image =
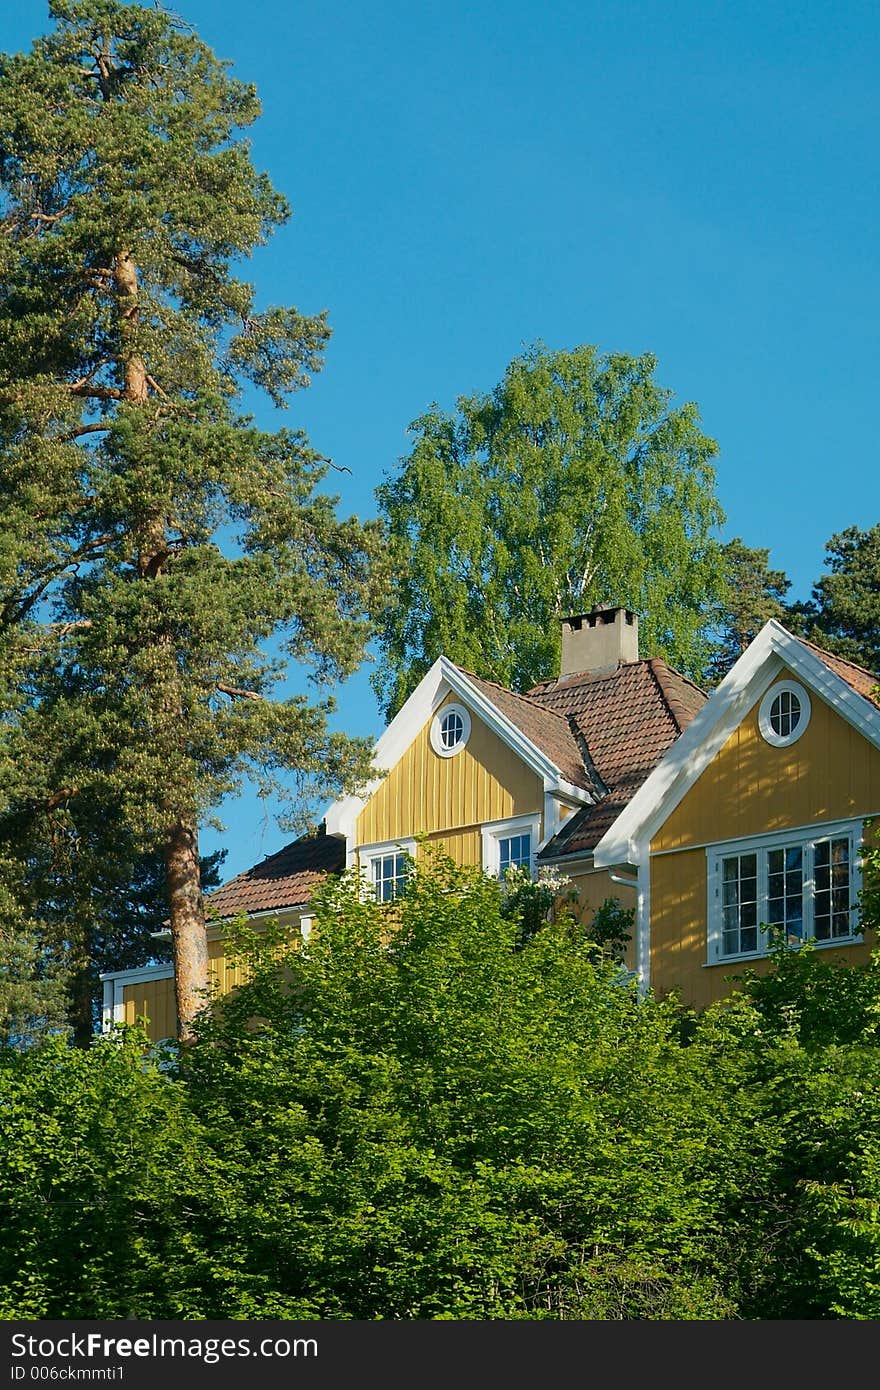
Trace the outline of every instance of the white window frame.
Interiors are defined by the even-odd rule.
[[[773,747],[788,747],[798,741],[806,730],[810,721],[811,711],[810,697],[803,685],[796,681],[785,679],[772,684],[763,697],[759,706],[758,723],[762,738]],[[802,715],[793,729],[788,735],[780,735],[772,728],[771,717],[772,706],[782,693],[789,693],[798,700]]]
[[[390,855],[407,854],[414,861],[416,854],[416,843],[414,839],[408,838],[359,846],[358,851],[361,877],[363,885],[364,897],[375,897],[373,866],[375,861]]]
[[[435,753],[442,758],[450,758],[456,755],[464,749],[470,736],[472,724],[470,713],[461,703],[450,702],[445,704],[438,709],[431,722],[430,729],[430,742]],[[451,747],[444,746],[442,738],[442,723],[444,718],[450,714],[457,714],[462,722],[462,734],[458,741]]]
[[[484,870],[496,877],[500,877],[500,842],[504,839],[528,833],[531,837],[530,873],[532,877],[536,877],[536,857],[538,852],[541,820],[539,813],[486,824],[481,827],[482,851],[482,861]]]
[[[769,952],[769,932],[766,926],[768,891],[768,851],[784,847],[803,848],[803,941],[813,940],[815,899],[814,888],[814,847],[817,842],[849,836],[850,845],[850,934],[812,942],[819,949],[856,944],[862,941],[862,933],[857,929],[858,895],[861,888],[860,849],[864,836],[864,822],[860,819],[825,823],[710,845],[706,847],[708,892],[707,933],[707,965],[712,965],[766,957]],[[757,855],[758,947],[754,951],[723,954],[722,861],[726,858],[753,853]],[[801,942],[792,942],[792,949],[797,949]]]

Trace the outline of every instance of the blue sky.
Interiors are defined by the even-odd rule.
[[[704,429],[720,443],[717,492],[728,518],[723,535],[765,547],[793,581],[791,597],[806,597],[822,568],[825,541],[838,529],[880,521],[880,481],[874,439],[880,300],[877,248],[880,10],[875,4],[716,2],[458,0],[300,5],[283,0],[174,0],[173,7],[260,92],[265,114],[252,133],[254,158],[292,202],[296,217],[255,260],[252,273],[264,300],[328,312],[334,332],[324,371],[278,423],[304,425],[317,448],[351,471],[331,475],[343,511],[374,516],[373,489],[406,449],[406,425],[434,401],[450,408],[459,394],[491,389],[514,354],[538,338],[554,349],[594,342],[603,349],[656,354],[660,381],[700,407]],[[227,847],[227,876],[280,847],[285,837],[251,794],[223,808],[226,833],[205,832],[205,848]],[[383,724],[364,671],[339,692],[338,725],[358,734],[378,734]],[[18,0],[0,20],[0,49],[21,49],[49,25],[45,0]]]

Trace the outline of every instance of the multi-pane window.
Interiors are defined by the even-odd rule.
[[[794,731],[801,719],[801,703],[796,693],[790,689],[786,688],[779,693],[773,700],[770,709],[769,718],[771,727],[779,739],[787,739]]]
[[[758,929],[757,916],[757,855],[750,854],[725,858],[722,865],[723,895],[722,917],[723,929],[723,952],[726,956],[756,950]]]
[[[523,867],[530,871],[531,861],[531,833],[523,833],[499,839],[499,876],[503,881],[509,869]]]
[[[385,903],[393,901],[404,893],[408,870],[409,856],[404,852],[395,851],[375,856],[371,859],[372,880],[375,896],[378,902]]]
[[[789,939],[803,939],[803,867],[804,847],[799,845],[769,850],[767,854],[768,881],[767,892],[767,925],[783,929]]]
[[[530,875],[533,870],[533,862],[541,842],[541,817],[537,815],[521,816],[507,820],[484,824],[482,828],[482,862],[485,870],[503,880],[511,869],[524,869]]]
[[[850,857],[850,842],[848,837],[836,837],[816,844],[814,852],[814,866],[815,894],[813,934],[817,940],[826,940],[849,935],[851,930],[850,921],[851,880]]]
[[[807,729],[811,713],[810,698],[806,689],[795,680],[776,681],[763,696],[758,711],[758,724],[762,737],[772,746],[783,748],[794,744]]]
[[[452,751],[464,738],[464,722],[460,713],[453,708],[442,715],[440,726],[440,737],[443,748]]]
[[[744,841],[737,846],[715,848],[709,852],[709,961],[766,952],[772,935],[780,931],[792,946],[808,938],[821,942],[850,939],[857,933],[858,853],[862,827],[854,824],[834,828],[834,833],[802,832],[776,836],[766,846]]]
[[[463,704],[452,703],[444,706],[435,714],[430,726],[430,740],[433,751],[443,758],[452,758],[466,746],[471,730],[471,716]]]

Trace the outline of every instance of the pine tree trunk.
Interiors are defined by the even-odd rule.
[[[186,818],[177,819],[170,828],[165,853],[175,975],[175,987],[179,1041],[191,1041],[195,1016],[206,1004],[209,980],[207,942],[202,896],[197,827]],[[116,256],[114,270],[119,317],[125,400],[143,406],[148,404],[151,379],[137,343],[139,304],[138,269],[130,251],[123,249]],[[137,562],[140,579],[149,582],[160,581],[169,558],[165,518],[156,513],[146,520],[139,533]],[[164,722],[180,719],[179,703],[175,697],[173,675],[169,672],[164,689],[155,692]]]
[[[192,1040],[194,1019],[207,1002],[208,968],[207,938],[202,900],[197,830],[191,822],[180,820],[171,828],[166,849],[166,862],[171,928],[174,949],[175,987],[179,1039],[184,1042]]]

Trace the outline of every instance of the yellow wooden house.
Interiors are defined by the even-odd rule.
[[[390,901],[404,887],[407,858],[436,843],[455,860],[503,876],[508,868],[551,866],[571,879],[586,916],[610,896],[636,908],[636,929],[627,962],[643,989],[678,992],[688,1004],[700,1007],[729,992],[731,974],[767,961],[769,927],[780,927],[794,945],[807,938],[849,961],[868,956],[858,923],[859,855],[866,820],[880,812],[880,709],[877,677],[769,623],[710,698],[660,659],[639,659],[637,616],[623,608],[607,608],[564,620],[560,674],[520,696],[439,657],[375,746],[376,782],[360,797],[345,797],[329,807],[320,833],[297,840],[211,894],[209,943],[215,987],[225,992],[240,981],[224,954],[224,922],[245,911],[253,920],[272,916],[308,937],[313,889],[325,875],[356,865],[379,901]],[[104,1026],[146,1015],[156,1038],[174,1033],[173,979],[170,965],[105,976]]]

